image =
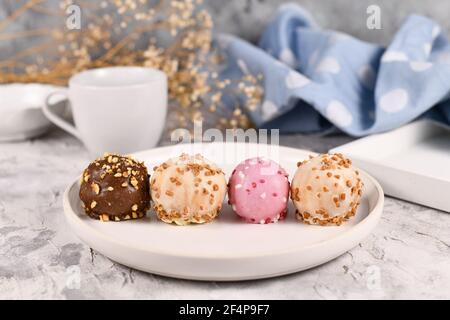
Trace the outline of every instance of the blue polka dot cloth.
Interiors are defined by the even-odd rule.
[[[280,129],[281,133],[327,133],[338,129],[352,136],[362,136],[394,129],[421,116],[449,125],[450,119],[450,44],[435,21],[414,14],[405,21],[387,48],[362,41],[342,33],[320,29],[309,13],[296,4],[282,5],[263,33],[258,47],[234,36],[222,34],[217,35],[217,43],[227,55],[229,63],[223,75],[229,78],[236,78],[248,73],[263,75],[264,97],[260,107],[247,112],[257,127]]]

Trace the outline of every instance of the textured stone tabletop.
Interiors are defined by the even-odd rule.
[[[115,263],[81,243],[69,228],[64,219],[62,205],[62,194],[67,185],[77,176],[90,160],[88,155],[79,142],[57,129],[40,139],[26,142],[0,144],[0,299],[30,298],[35,299],[156,299],[160,298],[177,299],[259,299],[301,299],[430,298],[450,298],[450,215],[442,212],[391,198],[386,199],[384,213],[378,226],[373,233],[358,246],[340,257],[319,267],[291,275],[266,280],[226,283],[184,281],[143,273]],[[346,142],[348,138],[341,136],[323,137],[281,136],[281,144],[321,151]]]

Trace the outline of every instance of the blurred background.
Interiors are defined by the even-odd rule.
[[[392,36],[407,16],[411,14],[419,14],[433,18],[447,33],[450,29],[450,21],[448,17],[450,10],[450,1],[442,0],[425,1],[421,0],[355,0],[292,0],[291,2],[299,4],[312,13],[319,25],[327,29],[334,29],[348,33],[361,39],[386,45],[391,40]],[[250,40],[257,40],[267,21],[279,5],[288,2],[283,0],[231,0],[227,1],[215,0],[206,0],[205,2],[209,8],[218,30],[233,33]],[[367,15],[366,10],[369,5],[378,5],[381,10],[382,30],[369,30],[366,26]]]
[[[176,121],[168,121],[175,127],[186,127],[195,120],[206,120],[213,127],[226,128],[247,127],[260,124],[255,116],[264,105],[264,99],[270,100],[260,74],[253,74],[245,78],[238,69],[239,74],[227,72],[226,77],[231,83],[229,92],[211,84],[215,80],[206,77],[221,77],[225,64],[212,54],[211,41],[214,33],[230,33],[256,44],[279,6],[290,2],[299,4],[314,17],[319,26],[324,29],[340,31],[365,41],[387,45],[408,16],[414,14],[431,17],[441,27],[444,35],[450,32],[450,22],[447,17],[450,7],[450,1],[435,0],[432,5],[422,0],[339,0],[295,0],[291,1],[279,0],[206,0],[196,8],[200,12],[206,9],[205,14],[196,15],[193,28],[183,26],[185,15],[197,1],[121,0],[101,0],[97,1],[77,0],[0,0],[0,83],[33,82],[64,86],[70,76],[82,70],[113,65],[142,65],[162,70],[169,76],[169,96],[174,107],[170,110],[177,110]],[[73,3],[82,9],[80,30],[71,30],[66,26],[67,8]],[[369,29],[367,25],[368,7],[374,5],[380,8],[381,29]],[[196,68],[186,63],[189,59],[179,56],[179,47],[185,45]],[[156,6],[156,14],[147,20],[139,17]],[[159,25],[160,21],[167,24],[160,31],[151,30],[152,24]],[[284,106],[286,101],[271,101],[274,106]],[[241,68],[235,63],[227,63],[231,70]],[[239,62],[239,57],[232,56],[231,62]],[[160,3],[166,3],[166,11],[161,10]],[[120,47],[123,39],[132,41]],[[194,75],[189,72],[194,69],[201,70]],[[276,127],[284,127],[279,123],[271,126]],[[168,42],[161,34],[171,38]],[[205,69],[209,75],[201,74]],[[172,34],[174,28],[180,29]],[[321,129],[308,132],[325,131]],[[120,48],[114,51],[116,44]]]
[[[257,40],[268,20],[279,5],[288,2],[298,3],[311,12],[317,21],[323,28],[340,30],[367,41],[371,41],[383,44],[387,44],[404,19],[409,15],[414,13],[431,17],[443,27],[444,31],[450,31],[450,21],[447,16],[450,11],[450,1],[444,0],[425,1],[421,0],[338,0],[294,0],[290,1],[280,0],[204,0],[206,6],[212,15],[217,30],[223,32],[229,32],[240,36],[253,42]],[[366,26],[367,15],[366,10],[368,6],[374,4],[381,8],[382,20],[382,30],[368,30]],[[48,23],[48,16],[45,22],[42,18],[45,13],[43,7],[42,12],[37,11],[24,15],[19,22],[24,27],[28,28]],[[0,0],[0,21],[2,20],[18,7],[24,4],[28,0]],[[7,48],[3,43],[2,50],[14,50],[11,47]],[[19,24],[15,28],[22,28]]]

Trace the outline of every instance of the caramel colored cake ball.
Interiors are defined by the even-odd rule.
[[[220,212],[226,191],[226,182],[224,173],[221,169],[198,154],[194,156],[183,154],[179,157],[171,159],[154,168],[154,172],[151,179],[151,193],[155,210],[159,219],[167,223],[174,223],[178,225],[186,225],[192,223],[204,223],[213,220]]]
[[[329,154],[323,154],[305,161],[298,163],[298,167],[291,184],[291,197],[297,210],[296,215],[298,219],[308,224],[331,225],[340,225],[351,217],[355,215],[360,202],[363,185],[358,171],[352,167],[351,160],[346,158],[341,154],[327,155]]]
[[[115,154],[106,154],[101,158],[99,158],[92,162],[84,171],[82,176],[79,196],[82,202],[86,214],[92,218],[104,221],[119,221],[139,218],[143,217],[150,206],[149,181],[147,169],[144,164],[129,157]]]

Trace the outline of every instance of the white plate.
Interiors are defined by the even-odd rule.
[[[55,91],[63,90],[64,88],[50,85],[40,84],[18,84],[12,84],[0,85],[0,142],[24,140],[30,138],[38,136],[46,132],[50,128],[51,124],[49,120],[45,117],[41,109],[48,94]],[[64,108],[58,108],[58,113],[64,112]]]
[[[287,219],[279,223],[263,225],[245,223],[238,219],[227,203],[223,208],[220,216],[209,224],[180,227],[166,224],[156,219],[154,212],[150,210],[147,219],[121,222],[102,222],[88,218],[81,208],[78,195],[79,185],[77,181],[68,187],[64,196],[64,208],[67,221],[78,236],[91,247],[115,261],[140,270],[171,277],[200,280],[226,281],[265,278],[296,272],[322,264],[337,257],[355,246],[370,233],[377,223],[382,212],[384,197],[382,189],[376,181],[365,173],[361,172],[365,188],[360,207],[355,218],[340,227],[330,226],[326,227],[306,225],[295,221],[293,206],[291,202]],[[224,143],[209,143],[202,146],[182,145],[153,149],[135,154],[136,158],[143,160],[151,171],[153,166],[185,151],[192,153],[199,152],[222,167],[228,177],[237,163],[251,156],[265,156],[279,162],[292,176],[296,168],[296,163],[308,157],[311,152],[286,147],[272,148],[262,144]]]
[[[415,122],[393,131],[386,133],[367,137],[331,150],[331,152],[341,152],[352,158],[356,165],[372,174],[378,180],[387,194],[402,199],[450,212],[449,192],[450,188],[450,129],[431,121],[424,120]]]

